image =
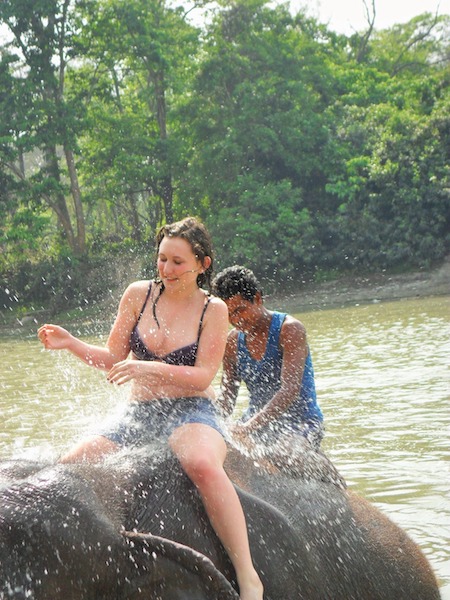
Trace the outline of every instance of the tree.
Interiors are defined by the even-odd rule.
[[[304,238],[309,242],[314,213],[323,206],[326,165],[323,159],[329,140],[330,128],[326,108],[334,94],[334,81],[330,57],[342,51],[341,40],[301,13],[293,17],[284,5],[271,9],[263,2],[235,4],[218,14],[208,33],[198,75],[183,109],[184,119],[189,129],[185,137],[191,142],[186,162],[191,165],[186,182],[191,208],[208,217],[212,229],[216,220],[227,256],[242,255],[243,240],[234,235],[232,226],[222,227],[222,217],[229,224],[234,215],[236,229],[242,230],[241,219],[249,213],[243,207],[244,197],[251,205],[255,221],[258,214],[273,244],[285,244],[280,220],[298,224],[301,230],[306,222],[309,234]],[[296,238],[295,242],[305,256],[293,251],[290,264],[300,269],[311,262],[310,250]],[[252,244],[248,238],[247,262],[255,263],[261,254],[261,243]],[[273,259],[270,269],[276,269],[276,256],[268,250]],[[260,268],[268,277],[268,268],[265,262]],[[247,223],[246,227],[254,233],[256,225]]]
[[[427,13],[415,17],[406,23],[396,25],[391,28],[378,32],[373,36],[371,52],[368,59],[372,64],[376,64],[377,68],[388,73],[393,77],[397,76],[428,75],[431,69],[444,67],[449,61],[448,53],[449,49],[448,40],[450,36],[450,15],[439,16]]]
[[[84,42],[91,65],[91,73],[88,80],[96,92],[89,113],[96,132],[83,138],[84,169],[86,185],[90,187],[94,180],[108,192],[110,209],[117,214],[116,208],[121,202],[122,210],[126,206],[132,223],[134,239],[139,239],[146,228],[141,226],[143,221],[153,228],[162,222],[173,220],[175,186],[173,167],[177,160],[176,123],[172,108],[178,94],[186,89],[186,80],[194,64],[193,58],[198,48],[198,30],[187,23],[184,12],[157,0],[132,0],[124,4],[121,0],[99,0],[85,3],[85,11],[87,27],[84,32]]]
[[[44,203],[55,213],[68,245],[75,255],[83,255],[86,249],[85,218],[75,159],[77,137],[84,124],[76,101],[68,102],[65,96],[66,72],[68,61],[75,58],[71,12],[73,8],[71,0],[4,0],[0,5],[0,22],[7,25],[13,37],[7,54],[3,54],[2,60],[8,62],[14,82],[9,98],[4,98],[4,102],[14,107],[3,141],[2,166],[10,171],[21,182],[31,201],[37,205]]]
[[[427,266],[433,261],[441,259],[448,250],[448,236],[444,233],[449,226],[448,205],[448,124],[443,107],[448,105],[448,37],[444,33],[448,27],[448,19],[425,14],[387,30],[373,33],[362,61],[353,53],[354,41],[352,36],[348,60],[335,66],[337,96],[327,109],[334,123],[332,164],[325,188],[329,196],[328,207],[335,207],[334,218],[321,216],[318,231],[321,240],[322,258],[337,268],[345,262],[350,268],[365,269],[394,268],[417,265]]]

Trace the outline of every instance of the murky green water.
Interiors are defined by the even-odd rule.
[[[439,579],[443,600],[450,600],[450,370],[450,296],[366,305],[298,314],[307,328],[314,363],[319,400],[325,416],[327,429],[323,447],[353,488],[373,502],[406,530],[419,544],[429,559]],[[53,458],[108,413],[117,410],[125,400],[126,391],[113,388],[107,383],[103,374],[87,367],[65,353],[45,352],[29,329],[23,329],[0,341],[0,406],[3,423],[0,428],[0,459],[16,456],[42,456]]]

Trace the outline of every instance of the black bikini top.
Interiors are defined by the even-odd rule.
[[[156,354],[147,348],[138,330],[138,325],[147,304],[151,292],[152,282],[150,282],[149,288],[144,303],[142,307],[137,321],[130,335],[130,348],[137,359],[151,361],[161,361],[171,365],[190,366],[194,366],[196,358],[203,322],[204,315],[210,301],[208,296],[201,315],[199,325],[197,339],[194,343],[182,347],[162,356]]]

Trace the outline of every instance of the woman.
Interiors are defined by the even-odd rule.
[[[202,224],[194,218],[189,217],[181,221],[161,228],[156,237],[158,278],[154,281],[138,281],[129,286],[121,299],[117,316],[105,348],[88,344],[55,325],[47,324],[38,329],[38,337],[47,349],[66,349],[91,366],[107,371],[110,382],[120,385],[132,381],[131,398],[123,419],[114,427],[103,430],[83,441],[61,458],[62,462],[96,461],[127,444],[143,444],[156,435],[165,437],[187,474],[198,489],[212,525],[230,556],[236,571],[241,600],[263,600],[263,587],[252,563],[244,514],[237,494],[223,467],[226,454],[226,444],[221,432],[213,402],[214,392],[211,384],[223,358],[228,329],[228,315],[225,303],[220,299],[208,296],[200,286],[210,282],[213,265],[212,245],[208,232]]]

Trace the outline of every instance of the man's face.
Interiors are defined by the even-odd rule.
[[[245,299],[239,294],[225,300],[225,302],[228,308],[229,320],[233,326],[242,331],[246,331],[253,322],[256,307],[255,304]]]

